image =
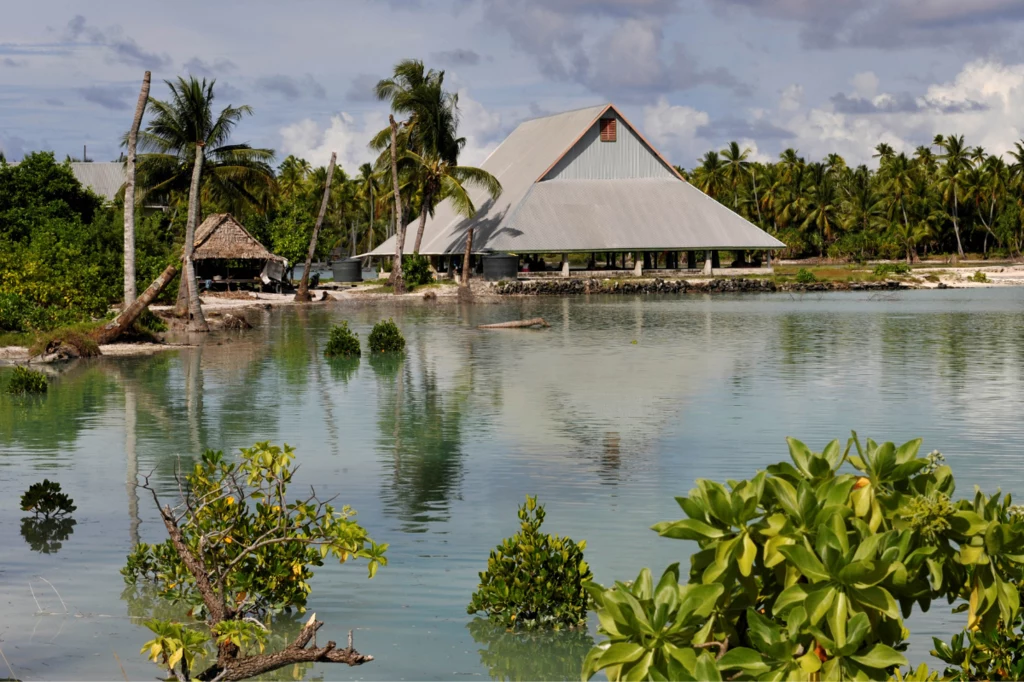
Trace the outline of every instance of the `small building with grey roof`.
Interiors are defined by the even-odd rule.
[[[638,264],[641,253],[649,268],[652,256],[664,255],[666,264],[679,266],[681,252],[687,252],[687,267],[694,268],[697,255],[713,254],[704,269],[709,270],[719,251],[769,253],[786,245],[691,185],[611,103],[524,121],[493,151],[481,166],[499,180],[504,191],[493,201],[482,188],[468,188],[477,211],[471,219],[461,216],[444,200],[427,220],[420,253],[431,256],[462,255],[471,228],[473,254],[508,253],[526,256],[533,254],[563,254],[563,272],[569,272],[565,253],[607,254],[631,254]],[[394,235],[367,255],[381,257],[395,254]],[[407,230],[405,253],[411,253],[418,221],[412,221]]]

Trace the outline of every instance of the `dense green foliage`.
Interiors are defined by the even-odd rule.
[[[796,274],[795,279],[797,283],[806,284],[817,282],[817,277],[809,270],[801,267]]]
[[[656,585],[646,568],[631,585],[591,586],[605,640],[588,655],[584,679],[603,669],[610,679],[882,679],[907,662],[903,654],[908,634],[903,621],[916,607],[927,611],[935,600],[963,601],[967,631],[952,643],[958,653],[939,652],[960,666],[963,679],[1007,679],[1017,673],[1009,666],[1019,659],[1021,618],[1018,586],[1024,574],[1024,520],[1008,498],[976,492],[972,499],[954,500],[954,477],[938,453],[918,457],[919,439],[900,446],[868,440],[864,448],[854,434],[844,451],[836,440],[816,454],[797,440],[789,440],[791,462],[779,462],[748,480],[719,483],[701,479],[689,496],[676,499],[688,518],[653,526],[664,537],[695,541],[700,549],[691,557],[688,584],[681,584],[678,564],[668,567]],[[1007,648],[1014,649],[1004,665],[1000,657]],[[851,473],[839,470],[848,463]]]
[[[403,276],[406,286],[410,288],[433,282],[433,275],[430,269],[430,263],[428,257],[418,254],[414,254],[403,259]]]
[[[906,275],[911,272],[910,266],[905,263],[881,263],[876,265],[872,273],[877,276]]]
[[[370,350],[374,353],[397,353],[404,350],[406,342],[401,332],[393,320],[389,318],[387,321],[380,321],[375,324],[368,337],[368,343]]]
[[[122,289],[123,222],[120,207],[102,207],[102,201],[79,184],[67,164],[58,164],[51,153],[28,154],[17,166],[0,164],[0,331],[39,331],[105,316],[109,306],[119,300]],[[144,288],[167,263],[172,244],[161,216],[151,216],[139,221],[137,248],[139,253],[137,268],[140,286]]]
[[[470,614],[484,612],[491,620],[508,628],[575,627],[585,624],[588,602],[586,587],[593,577],[583,557],[586,542],[575,543],[571,538],[550,535],[540,532],[546,513],[535,497],[527,496],[525,504],[519,508],[520,530],[516,535],[506,539],[490,553],[486,571],[480,573],[480,584],[467,609]]]
[[[48,390],[48,381],[45,373],[19,365],[13,369],[10,380],[7,387],[7,392],[11,394],[44,393]]]
[[[823,255],[841,259],[896,258],[916,259],[921,253],[987,253],[994,248],[1004,255],[1019,257],[1024,247],[1024,140],[1006,153],[1007,160],[980,147],[969,147],[961,135],[936,135],[931,145],[920,145],[912,155],[897,152],[885,142],[876,146],[877,170],[863,165],[852,168],[836,153],[819,162],[807,161],[793,149],[784,150],[775,164],[749,161],[750,151],[733,142],[721,151],[708,151],[693,170],[685,173],[692,184],[788,244],[788,257]]]
[[[192,668],[192,658],[211,654],[214,644],[232,642],[246,655],[266,645],[276,614],[294,609],[303,611],[309,594],[313,567],[321,566],[329,554],[342,563],[355,558],[368,559],[370,578],[385,561],[386,544],[376,545],[354,518],[355,512],[347,506],[339,509],[311,494],[289,501],[287,489],[295,470],[294,449],[261,443],[241,451],[241,462],[231,462],[220,452],[207,451],[181,483],[184,493],[182,518],[178,523],[184,545],[197,560],[211,586],[212,594],[203,595],[195,571],[186,564],[171,538],[161,544],[139,544],[128,557],[122,573],[129,585],[140,581],[152,584],[164,600],[189,606],[189,614],[207,625],[205,632],[168,620],[155,619],[145,623],[157,636],[144,647],[152,659],[166,669],[185,663]],[[218,617],[210,608],[210,600],[224,608],[223,617]]]
[[[325,357],[356,357],[361,354],[360,343],[357,335],[349,329],[347,321],[344,321],[339,325],[332,327],[327,345],[325,349]]]
[[[37,516],[48,518],[70,515],[76,508],[71,498],[66,494],[62,492],[60,484],[44,478],[43,482],[32,484],[22,496],[20,502],[22,511],[31,511]]]

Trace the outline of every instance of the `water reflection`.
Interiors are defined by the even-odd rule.
[[[20,532],[32,551],[47,554],[53,554],[60,550],[63,542],[67,540],[73,532],[76,521],[71,517],[49,518],[31,516],[22,518]]]
[[[554,681],[579,679],[585,657],[595,643],[586,629],[551,632],[509,631],[481,617],[468,622],[467,629],[476,643],[485,647],[478,650],[481,662],[493,680],[526,681]]]
[[[467,407],[471,384],[466,381],[444,392],[439,384],[437,370],[427,362],[423,345],[419,345],[419,357],[396,364],[384,354],[371,359],[375,369],[382,378],[378,408],[379,449],[385,456],[386,475],[382,492],[386,510],[400,519],[406,532],[426,532],[426,523],[447,520],[450,501],[457,493],[463,465],[462,434],[463,417]]]

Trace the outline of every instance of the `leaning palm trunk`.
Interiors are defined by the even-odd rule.
[[[186,227],[184,254],[184,278],[187,282],[188,292],[188,330],[198,332],[208,332],[209,328],[204,317],[198,292],[193,257],[194,250],[195,232],[200,212],[200,205],[199,188],[204,158],[202,141],[196,143],[196,156],[190,190],[189,203],[189,212]]]
[[[115,319],[99,329],[92,335],[98,344],[110,343],[131,327],[139,316],[152,302],[175,276],[178,272],[177,263],[168,266],[152,284],[131,304],[125,307]]]
[[[124,307],[128,306],[136,299],[135,242],[135,193],[137,137],[150,91],[151,72],[146,70],[128,139],[128,147],[125,171],[126,175],[124,203]]]
[[[958,198],[956,189],[954,185],[953,198],[954,196],[954,208],[953,221],[955,236],[956,237],[958,254],[960,258],[964,258],[965,255],[961,243],[960,234],[958,224]]]
[[[389,121],[391,132],[391,167],[395,207],[396,249],[392,267],[391,280],[395,294],[404,293],[404,284],[402,272],[402,259],[406,230],[402,216],[401,199],[397,163],[397,137],[398,127],[393,116],[389,114]]]
[[[429,211],[428,210],[434,195],[433,188],[433,184],[428,182],[424,190],[416,237],[414,245],[414,254],[419,254],[422,240]]]
[[[308,288],[308,282],[312,261],[317,244],[318,237],[325,215],[329,199],[329,195],[336,162],[336,153],[332,152],[328,168],[324,192],[319,212],[312,235],[302,278],[294,300],[298,302],[307,302],[311,300]]]
[[[464,253],[463,266],[463,273],[461,285],[465,287],[469,285],[470,275],[470,266],[473,235],[473,229],[471,226],[467,234],[467,239]]]

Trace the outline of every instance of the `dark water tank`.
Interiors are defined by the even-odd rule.
[[[332,265],[333,277],[335,282],[358,282],[362,281],[362,264],[359,259],[351,258],[339,261],[335,261]]]
[[[486,281],[498,281],[506,279],[516,279],[518,274],[518,256],[505,254],[492,254],[483,256],[483,276]]]

